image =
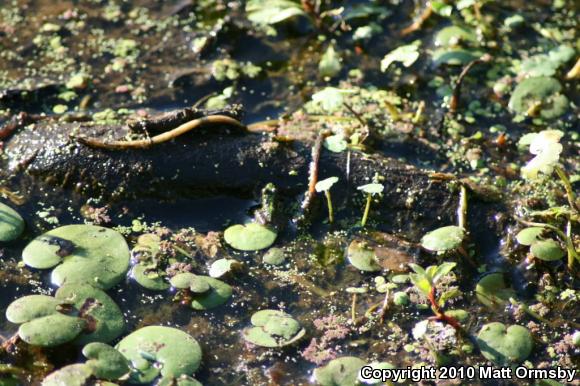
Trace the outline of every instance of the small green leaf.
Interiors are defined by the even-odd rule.
[[[317,192],[324,192],[328,190],[330,190],[331,187],[338,182],[338,177],[330,177],[328,178],[317,182],[314,188],[315,188]]]
[[[522,230],[516,235],[516,239],[519,244],[529,246],[533,244],[538,241],[539,236],[543,233],[545,229],[541,227],[530,227]]]
[[[270,247],[276,239],[277,233],[273,230],[267,227],[257,223],[249,223],[245,225],[233,225],[226,229],[224,233],[224,239],[229,245],[236,249],[244,251],[256,251]]]
[[[335,135],[329,136],[324,139],[324,147],[329,150],[336,153],[339,153],[347,149],[348,145],[342,134],[339,134]]]
[[[321,58],[318,69],[320,76],[324,78],[327,77],[331,78],[337,76],[340,72],[342,67],[340,57],[336,51],[333,45],[330,45]]]
[[[463,241],[465,234],[465,229],[457,226],[445,226],[425,234],[421,240],[421,244],[426,250],[437,252],[443,252],[453,250],[459,247]]]
[[[376,194],[380,194],[384,191],[384,187],[382,184],[376,183],[371,183],[369,184],[368,184],[357,187],[357,189],[362,191],[368,194],[374,195]]]
[[[419,51],[420,41],[415,41],[414,43],[407,45],[401,46],[390,52],[382,59],[381,64],[381,71],[386,72],[393,62],[398,62],[402,63],[404,67],[409,67],[416,62],[420,55]]]
[[[557,242],[551,239],[543,240],[534,243],[531,247],[531,251],[534,257],[546,261],[556,261],[561,259],[564,255],[564,251],[562,250]]]

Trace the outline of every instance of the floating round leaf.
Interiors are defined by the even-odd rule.
[[[32,320],[57,313],[57,308],[61,302],[50,296],[44,295],[28,295],[30,296],[25,296],[16,300],[9,305],[6,311],[6,319],[13,323],[20,324],[28,322]]]
[[[48,375],[42,382],[41,386],[83,386],[87,385],[87,382],[93,375],[91,368],[84,364],[73,364],[64,367]]]
[[[24,229],[24,221],[20,215],[13,209],[7,205],[0,202],[0,242],[6,242],[14,240],[19,237],[22,233]]]
[[[135,331],[120,341],[116,348],[137,368],[131,374],[129,383],[150,383],[160,375],[164,378],[177,378],[183,375],[192,376],[199,367],[202,356],[201,348],[196,340],[188,334],[175,328],[160,326],[148,326]]]
[[[477,337],[478,345],[484,357],[498,365],[505,366],[505,365],[521,363],[531,354],[533,346],[533,339],[528,329],[518,325],[513,325],[506,328],[504,324],[497,322],[493,322],[483,326]]]
[[[241,263],[236,260],[223,258],[224,259],[219,259],[212,263],[209,270],[209,276],[215,278],[219,278],[226,275],[236,269],[236,268],[241,266]]]
[[[475,291],[477,299],[483,304],[491,308],[502,306],[510,299],[508,298],[515,296],[515,291],[512,289],[506,286],[503,273],[498,272],[496,273],[492,273],[485,276],[477,283]]]
[[[362,191],[365,193],[373,195],[377,194],[381,194],[384,190],[384,186],[382,184],[376,183],[371,183],[369,184],[368,184],[357,187],[357,189]]]
[[[208,281],[203,276],[199,276],[189,272],[184,272],[178,274],[171,278],[170,282],[172,286],[178,289],[188,289],[192,292],[198,294],[205,293],[210,290],[210,286]]]
[[[355,357],[342,357],[331,360],[326,366],[318,368],[314,370],[314,378],[318,385],[325,386],[351,386],[356,385],[360,370],[367,362]]]
[[[85,363],[92,371],[95,376],[100,379],[107,379],[114,380],[120,378],[129,372],[130,369],[128,360],[118,351],[114,348],[104,343],[95,342],[87,345],[83,348],[82,353],[89,360]]]
[[[516,236],[516,238],[519,244],[530,246],[537,241],[539,237],[545,229],[541,227],[530,227],[521,230]]]
[[[91,327],[90,331],[82,333],[77,339],[75,343],[83,345],[93,342],[102,342],[106,343],[115,339],[123,333],[125,326],[124,317],[122,312],[117,305],[106,293],[99,289],[89,285],[73,284],[67,284],[58,289],[54,297],[62,302],[68,302],[73,303],[75,308],[82,314],[84,318],[91,321]]]
[[[273,244],[277,236],[276,232],[265,226],[255,223],[249,223],[245,225],[233,225],[226,229],[224,233],[224,239],[229,245],[236,249],[244,251],[254,251],[267,248]]]
[[[509,101],[508,107],[513,111],[519,114],[527,115],[530,110],[535,110],[536,105],[539,109],[539,113],[542,118],[548,119],[555,118],[561,115],[568,109],[569,103],[568,99],[561,92],[562,86],[558,80],[550,77],[536,77],[526,79],[519,83],[513,92]]]
[[[533,244],[530,249],[534,257],[546,261],[555,261],[559,260],[564,256],[564,252],[561,248],[557,242],[551,239],[539,241]]]
[[[199,279],[205,281],[209,286],[209,291],[195,295],[191,304],[192,308],[196,310],[205,310],[217,307],[228,301],[232,294],[232,287],[229,285],[217,279],[205,276],[198,276]]]
[[[375,253],[373,248],[368,248],[364,243],[360,241],[355,240],[350,243],[347,252],[347,257],[350,263],[356,268],[363,271],[371,272],[380,271],[381,267],[377,261],[377,257]]]
[[[248,328],[243,331],[243,335],[245,340],[251,343],[259,346],[271,348],[280,347],[292,344],[302,338],[305,334],[305,330],[301,328],[299,322],[292,318],[292,316],[279,310],[261,310],[252,315],[251,322],[255,327]]]
[[[161,291],[170,288],[170,286],[164,278],[163,276],[157,275],[153,273],[148,271],[146,264],[140,263],[134,265],[131,271],[131,275],[137,282],[140,285],[147,289],[152,290]]]
[[[464,65],[482,56],[482,51],[471,49],[445,48],[441,48],[436,50],[432,53],[432,59],[433,63],[436,67],[444,64],[454,66]]]
[[[164,378],[159,381],[156,385],[157,386],[203,386],[200,382],[193,378],[185,376],[180,377],[176,379],[172,378]]]
[[[51,347],[57,346],[74,340],[86,327],[86,321],[78,317],[66,315],[59,313],[34,319],[29,322],[22,324],[18,330],[18,334],[22,340],[34,346]]]
[[[464,228],[456,226],[445,226],[432,231],[424,235],[421,241],[421,245],[426,249],[432,251],[441,252],[453,250],[460,246],[464,238],[465,232]]]
[[[262,257],[264,263],[272,265],[280,265],[284,263],[285,261],[285,255],[283,249],[279,248],[271,248],[264,254],[263,259]]]
[[[130,252],[126,242],[121,234],[111,229],[90,225],[69,225],[54,229],[38,237],[26,246],[22,254],[23,260],[28,266],[41,269],[53,267],[60,263],[52,272],[52,281],[59,286],[65,283],[88,283],[104,289],[108,289],[123,280],[129,267]]]
[[[447,47],[451,46],[455,46],[463,42],[470,43],[477,43],[477,37],[474,31],[466,27],[453,25],[442,29],[436,34],[434,42],[436,46],[443,46]]]

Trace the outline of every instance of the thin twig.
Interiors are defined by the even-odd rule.
[[[563,184],[565,189],[568,202],[573,211],[580,213],[580,209],[578,207],[576,203],[576,198],[575,193],[569,180],[566,174],[562,168],[555,166],[555,170],[561,180]]]
[[[96,138],[76,137],[76,140],[80,143],[90,147],[111,150],[138,149],[145,149],[174,139],[192,130],[208,124],[224,124],[236,126],[245,129],[246,127],[237,120],[231,117],[223,115],[213,115],[192,120],[181,125],[174,129],[144,140],[124,141],[102,141]]]
[[[326,134],[321,131],[318,135],[316,139],[315,143],[312,149],[312,159],[310,164],[309,173],[309,182],[308,189],[303,200],[301,208],[305,214],[308,211],[316,194],[315,186],[318,181],[318,177],[319,163],[322,147]]]
[[[401,36],[405,36],[420,29],[427,20],[431,17],[433,13],[433,9],[430,1],[426,4],[426,8],[422,12],[417,19],[414,20],[412,24],[405,28],[401,32]]]
[[[491,61],[492,57],[488,54],[484,54],[483,56],[470,62],[464,67],[457,80],[453,89],[452,96],[450,100],[449,107],[451,113],[455,113],[459,106],[459,102],[460,96],[461,86],[465,77],[468,73],[476,64],[485,63]]]

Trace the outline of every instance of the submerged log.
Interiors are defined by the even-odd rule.
[[[248,197],[257,193],[266,183],[271,182],[286,196],[301,198],[308,187],[312,143],[305,141],[280,141],[270,134],[248,133],[234,125],[212,125],[191,131],[172,140],[143,149],[108,150],[86,145],[77,139],[81,136],[107,140],[127,138],[135,125],[101,125],[90,122],[65,123],[53,120],[43,120],[16,131],[4,144],[3,174],[26,173],[41,181],[74,190],[82,195],[127,200],[136,197],[152,197],[161,199],[179,196],[198,197],[225,194]],[[404,231],[410,228],[421,231],[432,227],[455,222],[454,213],[457,203],[457,193],[444,182],[433,181],[426,172],[379,154],[368,154],[358,151],[335,153],[322,149],[319,162],[319,180],[336,175],[340,182],[332,188],[333,199],[341,211],[357,217],[362,211],[363,194],[355,187],[371,182],[376,173],[382,177],[385,188],[383,196],[374,204],[370,214],[386,225],[383,229]],[[159,120],[155,125],[139,124],[142,129],[160,128]],[[181,119],[192,119],[191,114],[178,114]],[[165,120],[175,125],[176,120],[171,118]]]

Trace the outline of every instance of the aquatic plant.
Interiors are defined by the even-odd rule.
[[[59,286],[68,283],[84,283],[91,284],[106,290],[123,280],[128,270],[130,255],[128,246],[123,236],[114,230],[92,225],[77,224],[64,226],[54,229],[36,238],[26,246],[22,253],[22,258],[25,264],[31,267],[41,269],[54,268],[51,275],[52,282]]]
[[[164,326],[146,326],[128,335],[117,344],[116,348],[131,364],[130,383],[149,384],[159,377],[163,380],[174,380],[184,375],[192,376],[200,366],[202,358],[202,350],[197,341],[190,335],[178,329]]]
[[[270,247],[276,239],[277,233],[269,227],[256,223],[250,223],[243,225],[233,225],[226,229],[224,233],[224,238],[227,244],[236,249],[244,251],[256,251]]]
[[[315,188],[317,192],[324,192],[327,201],[328,209],[328,213],[329,223],[334,223],[334,217],[330,189],[335,183],[339,181],[338,177],[330,177],[320,181],[316,183]]]
[[[215,278],[220,278],[229,274],[242,267],[242,263],[234,259],[222,258],[224,259],[219,259],[213,262],[210,267],[209,272],[209,276]]]
[[[10,207],[4,203],[0,202],[0,242],[7,242],[12,241],[18,238],[22,233],[24,229],[24,221],[20,214]]]
[[[502,323],[497,322],[493,322],[483,326],[477,336],[477,342],[481,352],[484,357],[499,366],[522,363],[531,354],[533,347],[533,339],[528,329],[518,325],[512,325],[508,327]]]
[[[392,63],[396,62],[400,62],[405,67],[410,67],[418,59],[420,55],[419,50],[421,43],[420,41],[415,41],[413,43],[399,47],[390,52],[382,59],[381,64],[381,71],[386,72]]]
[[[122,312],[110,297],[99,289],[88,285],[76,284],[66,284],[59,288],[54,297],[43,295],[31,295],[20,298],[11,303],[6,311],[6,318],[13,323],[20,324],[18,335],[22,340],[34,346],[53,347],[72,341],[76,344],[86,344],[92,342],[109,342],[115,339],[123,332],[125,324]]]
[[[504,274],[501,272],[494,272],[486,275],[480,279],[475,288],[475,293],[478,300],[487,307],[492,308],[504,307],[511,297],[515,296],[515,291],[506,285],[504,278]]]
[[[367,184],[356,188],[367,194],[367,198],[363,216],[361,220],[361,226],[365,226],[368,218],[372,197],[375,195],[380,195],[384,189],[384,185],[374,182],[376,183]]]
[[[356,385],[361,368],[366,365],[365,361],[356,357],[346,356],[331,360],[327,365],[315,369],[313,375],[317,384],[321,386],[349,386]]]
[[[305,334],[306,330],[300,326],[299,322],[290,315],[282,311],[276,310],[262,310],[253,314],[251,318],[251,324],[255,327],[250,327],[243,330],[243,338],[248,342],[258,346],[270,348],[277,348],[293,344],[302,338]]]
[[[353,240],[349,245],[347,252],[347,258],[350,263],[356,268],[362,271],[369,272],[374,272],[382,270],[382,268],[375,253],[374,248],[371,248],[368,244],[363,241]]]
[[[519,142],[519,146],[529,146],[529,151],[536,156],[522,168],[522,177],[529,180],[537,180],[542,174],[548,179],[555,170],[563,185],[568,203],[569,209],[551,208],[540,213],[549,217],[565,217],[567,221],[565,232],[557,226],[547,223],[533,222],[520,220],[521,224],[529,226],[517,235],[518,242],[523,245],[529,245],[533,256],[542,260],[551,261],[558,260],[563,257],[563,252],[556,240],[550,238],[540,237],[547,230],[554,232],[566,247],[568,268],[572,270],[575,260],[580,261],[580,256],[573,242],[572,223],[577,222],[580,209],[576,201],[576,195],[570,181],[569,177],[559,164],[559,160],[563,147],[559,142],[564,134],[561,130],[545,130],[538,133],[533,133],[523,136]]]
[[[545,119],[554,119],[565,113],[569,105],[568,97],[561,93],[562,87],[560,83],[557,79],[549,77],[534,77],[525,79],[518,84],[511,95],[508,106],[511,111],[521,115],[534,117],[539,116]]]
[[[443,226],[425,234],[421,240],[422,247],[430,251],[437,252],[446,252],[458,249],[461,245],[465,236],[465,230],[463,227],[455,226]]]
[[[232,294],[232,287],[225,283],[217,279],[207,276],[196,275],[188,272],[184,272],[176,275],[171,278],[170,282],[173,287],[180,290],[175,299],[185,304],[189,303],[194,310],[205,310],[217,307],[228,301]]]
[[[415,272],[408,275],[413,284],[419,291],[425,295],[431,304],[431,308],[435,315],[435,319],[440,320],[453,326],[454,328],[459,329],[460,325],[458,321],[444,312],[442,308],[446,297],[445,294],[441,295],[438,301],[437,297],[436,286],[438,281],[453,270],[457,264],[453,262],[445,262],[438,266],[433,265],[425,269],[418,265],[413,263],[409,264],[410,268]]]

